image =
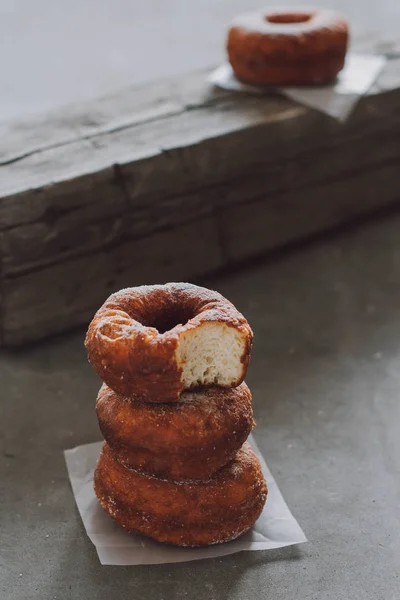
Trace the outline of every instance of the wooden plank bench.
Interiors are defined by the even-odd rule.
[[[368,95],[361,100],[350,120],[343,124],[277,96],[265,97],[244,95],[213,89],[205,82],[205,73],[131,89],[109,97],[3,129],[0,151],[0,327],[2,345],[14,345],[42,338],[87,322],[108,293],[125,286],[159,281],[192,279],[332,227],[400,200],[400,58],[393,57]]]

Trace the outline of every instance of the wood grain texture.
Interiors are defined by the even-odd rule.
[[[204,83],[205,73],[135,89],[20,125],[6,132],[0,147],[0,322],[3,344],[17,344],[46,336],[86,322],[109,293],[121,286],[172,279],[189,279],[344,222],[354,217],[400,200],[400,102],[400,60],[394,59],[344,125],[277,96],[263,97],[216,91]]]
[[[216,152],[214,140],[202,143],[201,152],[195,146],[172,152],[182,156],[178,159],[162,155],[159,160],[148,160],[128,167],[122,175],[123,185],[113,169],[98,175],[98,191],[95,203],[89,189],[80,205],[76,203],[77,195],[74,188],[53,186],[46,194],[52,193],[52,206],[41,212],[40,201],[36,202],[37,216],[33,221],[17,226],[5,228],[3,232],[3,272],[5,276],[14,275],[113,246],[130,237],[142,237],[168,227],[195,220],[213,213],[216,208],[254,200],[291,190],[301,191],[311,189],[318,184],[345,182],[357,172],[361,174],[389,161],[400,161],[400,147],[390,119],[382,119],[377,129],[360,119],[358,126],[343,126],[340,137],[328,133],[324,138],[316,139],[313,149],[301,144],[304,133],[300,127],[293,127],[276,140],[279,133],[270,126],[265,133],[260,127],[250,136],[235,134]],[[224,156],[224,161],[218,172],[212,168],[213,163],[218,163],[218,156]],[[170,163],[178,165],[169,173]],[[160,187],[157,191],[148,191],[151,187]],[[152,173],[158,176],[154,183]],[[263,143],[263,133],[268,141]],[[38,193],[38,201],[44,197]],[[172,184],[176,180],[175,192]],[[235,164],[234,172],[229,170]],[[228,167],[224,175],[222,169]]]
[[[368,171],[363,174],[301,190],[296,194],[290,191],[232,207],[226,214],[223,220],[224,238],[227,242],[226,250],[230,261],[241,260],[306,237],[382,207],[382,196],[388,205],[400,200],[399,168],[398,163]]]

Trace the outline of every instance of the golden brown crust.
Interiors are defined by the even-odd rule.
[[[234,460],[216,474],[213,478],[201,483],[184,483],[179,484],[149,477],[126,468],[113,458],[110,448],[105,442],[95,471],[94,482],[95,492],[104,510],[120,525],[128,531],[141,533],[158,541],[181,546],[202,546],[229,541],[249,530],[261,513],[267,496],[267,488],[258,459],[247,442],[238,452]]]
[[[243,367],[241,376],[233,385],[239,385],[244,380],[249,362],[252,342],[252,332],[246,320],[226,298],[214,291],[186,283],[171,283],[164,285],[144,286],[124,289],[110,296],[96,314],[89,326],[85,342],[89,360],[95,370],[103,381],[116,392],[136,400],[150,402],[177,402],[183,389],[181,378],[182,372],[176,361],[176,352],[181,334],[206,322],[220,322],[239,331],[245,340],[246,346],[241,360]]]
[[[100,390],[96,404],[96,410],[100,428],[115,457],[126,466],[151,476],[177,481],[207,479],[231,460],[245,441],[254,426],[251,394],[247,384],[243,383],[235,389],[229,389],[215,387],[183,393],[179,403],[161,404],[133,402],[116,393],[104,384]]]
[[[307,85],[327,83],[333,81],[344,65],[347,50],[349,33],[347,21],[332,11],[320,9],[304,10],[298,12],[272,11],[256,15],[244,15],[236,19],[228,33],[227,46],[228,58],[238,79],[256,85]]]

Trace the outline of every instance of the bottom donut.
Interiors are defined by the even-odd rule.
[[[121,526],[127,531],[140,533],[161,542],[188,547],[203,546],[230,541],[249,530],[261,513],[267,496],[267,488],[260,464],[250,445],[246,442],[231,462],[219,471],[210,480],[194,483],[176,483],[147,476],[126,468],[114,458],[108,444],[104,443],[94,476],[94,489],[102,508]]]

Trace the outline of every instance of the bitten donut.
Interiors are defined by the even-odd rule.
[[[175,483],[146,476],[126,468],[115,459],[108,445],[104,443],[94,477],[95,492],[103,509],[121,526],[128,531],[141,533],[158,541],[181,546],[202,546],[229,541],[249,530],[261,513],[267,496],[266,483],[262,473],[259,461],[247,442],[241,448],[234,459],[211,479],[200,483]]]
[[[100,390],[96,404],[96,411],[101,431],[115,458],[128,467],[149,475],[174,481],[197,480],[206,480],[231,460],[247,438],[254,425],[251,393],[245,382],[233,389],[214,387],[206,388],[193,392],[182,392],[179,403],[161,404],[134,402],[116,393],[104,384]]]
[[[279,7],[267,9],[258,13],[241,15],[234,20],[228,32],[227,45],[228,57],[233,70],[238,79],[251,84],[262,85],[305,85],[329,83],[334,80],[344,65],[348,42],[349,33],[347,21],[334,11],[317,8],[299,8],[285,9]]]
[[[193,285],[182,283],[170,283],[165,285],[142,286],[122,290],[112,295],[97,312],[89,327],[85,343],[90,363],[104,382],[115,391],[134,400],[153,402],[178,402],[181,391],[201,386],[237,387],[245,378],[252,344],[252,331],[246,320],[229,301],[217,292]]]

